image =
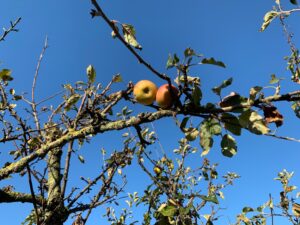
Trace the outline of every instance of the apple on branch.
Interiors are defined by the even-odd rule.
[[[156,101],[159,106],[163,109],[167,109],[171,107],[177,99],[178,97],[179,92],[177,88],[174,86],[173,85],[169,86],[169,84],[165,84],[160,87],[159,88],[156,94]],[[172,88],[172,92],[171,94],[171,89],[169,88]]]
[[[133,91],[133,94],[137,102],[144,105],[151,105],[155,100],[156,99],[157,87],[154,83],[148,80],[142,80],[135,84]]]

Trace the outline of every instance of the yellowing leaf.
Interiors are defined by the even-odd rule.
[[[122,24],[122,28],[124,36],[124,39],[127,43],[135,48],[139,49],[140,51],[142,48],[142,47],[137,41],[135,36],[136,32],[133,26],[129,24]]]
[[[94,83],[96,76],[96,72],[93,66],[91,65],[89,65],[86,70],[86,71],[88,78],[89,83]]]
[[[7,69],[2,69],[4,70],[0,71],[0,79],[4,81],[9,81],[13,80],[13,77],[11,77],[11,70]]]
[[[260,31],[263,32],[269,25],[272,21],[272,20],[276,18],[278,14],[278,12],[272,10],[272,11],[267,12],[264,17],[264,21],[261,27]]]
[[[263,119],[263,117],[259,115],[256,111],[250,110],[248,110],[244,112],[239,116],[239,122],[241,126],[247,129],[251,132],[259,135],[264,134],[266,134],[270,132],[270,130],[267,126]]]

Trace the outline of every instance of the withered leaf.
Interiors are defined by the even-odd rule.
[[[283,117],[280,113],[275,106],[264,106],[263,109],[265,120],[266,123],[275,123],[276,127],[278,127],[282,125],[283,123]]]

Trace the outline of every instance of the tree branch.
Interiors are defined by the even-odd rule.
[[[13,31],[14,32],[18,32],[17,28],[16,30],[15,28],[17,24],[21,21],[21,17],[20,17],[14,22],[10,22],[11,24],[10,28],[7,30],[4,28],[2,29],[4,29],[4,33],[3,34],[0,38],[0,42],[5,40],[5,38],[9,33]]]
[[[138,59],[139,63],[140,63],[147,67],[149,70],[162,79],[168,81],[169,84],[171,81],[169,77],[165,74],[163,74],[159,72],[155,69],[147,62],[135,51],[131,45],[127,43],[119,32],[118,28],[116,27],[114,22],[108,18],[96,0],[91,0],[92,5],[93,4],[97,11],[95,14],[100,15],[108,25],[109,25],[116,35],[116,36],[129,51]]]
[[[11,190],[8,190],[0,189],[0,203],[13,203],[17,202],[26,203],[34,203],[34,202],[41,206],[42,206],[45,201],[41,196],[35,196],[35,199],[33,199],[32,195],[18,192],[15,192]]]

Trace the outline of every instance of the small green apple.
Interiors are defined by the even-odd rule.
[[[154,83],[148,80],[142,80],[135,84],[133,91],[133,93],[137,102],[144,105],[148,105],[152,104],[155,100],[156,97],[157,87]]]
[[[155,166],[153,170],[154,171],[156,175],[160,175],[162,171],[158,166]]]

